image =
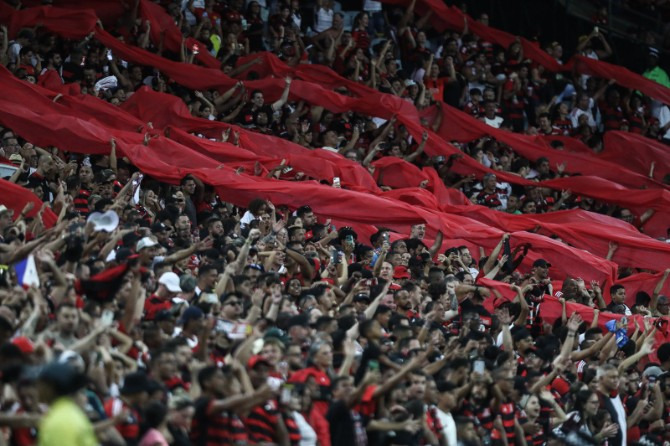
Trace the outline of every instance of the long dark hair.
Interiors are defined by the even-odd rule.
[[[594,392],[589,389],[584,389],[576,393],[575,400],[574,410],[579,411],[580,415],[584,416],[584,410],[586,405],[588,401],[594,393]]]

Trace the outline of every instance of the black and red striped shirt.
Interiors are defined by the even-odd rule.
[[[216,401],[212,398],[208,397],[202,397],[195,401],[195,414],[192,422],[191,437],[191,441],[194,446],[230,446],[245,445],[249,444],[248,436],[244,425],[240,418],[232,412],[228,411],[223,411],[216,413],[212,413],[212,404]]]
[[[81,187],[76,197],[74,198],[73,203],[76,211],[80,213],[81,215],[86,216],[89,214],[89,205],[88,201],[92,191],[84,187]]]
[[[263,404],[255,407],[244,421],[248,431],[249,439],[254,442],[267,443],[279,443],[276,428],[280,414],[277,402],[274,400],[268,400]]]
[[[515,444],[516,435],[515,428],[515,420],[518,414],[514,402],[510,402],[504,403],[500,405],[499,414],[501,417],[504,430],[504,435],[506,436],[508,444]],[[501,434],[499,431],[494,429],[491,437],[493,441],[493,444],[503,444]]]
[[[124,401],[119,398],[109,398],[104,405],[104,410],[108,417],[112,418],[120,414],[124,409],[128,410],[129,414],[128,418],[115,426],[117,430],[121,435],[128,445],[135,445],[139,443],[140,427],[141,422],[139,412],[135,409],[127,405]]]

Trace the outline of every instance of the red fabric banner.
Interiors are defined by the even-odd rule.
[[[41,200],[29,190],[6,180],[0,179],[0,203],[8,208],[13,210],[13,218],[15,221],[26,205],[30,202],[34,204],[33,209],[27,213],[26,217],[35,218],[39,212],[43,204]],[[42,215],[42,221],[45,227],[49,228],[56,224],[58,217],[51,209],[46,208]]]
[[[388,159],[378,163],[382,171],[387,168],[399,169],[391,175],[401,189],[381,194],[372,178],[361,166],[324,151],[310,151],[287,141],[239,129],[242,149],[192,136],[185,132],[197,132],[216,139],[229,125],[191,117],[180,99],[142,89],[123,106],[129,113],[91,97],[63,96],[55,105],[51,100],[54,94],[14,79],[5,71],[0,71],[0,83],[7,94],[1,100],[0,121],[31,141],[43,145],[56,145],[67,150],[85,153],[108,153],[108,140],[115,136],[120,152],[146,173],[168,182],[176,182],[190,172],[214,186],[225,200],[244,206],[250,199],[261,196],[293,208],[309,202],[319,216],[355,226],[363,234],[370,234],[382,215],[384,224],[406,235],[411,224],[427,222],[429,239],[440,229],[446,236],[445,247],[464,243],[492,249],[504,231],[513,232],[513,245],[532,243],[532,251],[520,268],[526,272],[535,259],[544,258],[553,263],[552,276],[561,279],[568,275],[612,284],[616,275],[616,265],[594,254],[604,255],[607,240],[616,239],[623,248],[615,259],[622,262],[647,262],[652,270],[667,264],[667,245],[654,241],[607,217],[583,213],[540,216],[521,216],[507,220],[504,214],[469,204],[460,192],[446,189],[432,169],[419,170],[399,160]],[[410,103],[343,79],[324,67],[301,66],[288,71],[304,80],[295,80],[291,87],[292,96],[337,112],[351,109],[364,114],[389,118],[395,114],[417,140],[423,130],[417,111]],[[651,207],[667,213],[669,208],[667,190],[632,190],[610,181],[589,176],[582,176],[538,183],[554,189],[565,189],[639,209]],[[191,88],[227,88],[236,82],[217,70],[177,63],[124,44],[103,31],[98,31],[99,38],[123,58],[156,67],[177,81]],[[290,158],[290,162],[316,178],[326,179],[337,172],[348,189],[336,189],[311,182],[292,182],[272,180],[234,171],[235,166],[249,166],[253,153],[266,169],[281,159]],[[281,79],[264,79],[247,83],[249,88],[261,88],[269,99],[278,98],[284,85]],[[431,132],[426,153],[448,155],[459,151]],[[466,157],[455,167],[465,173],[484,173],[489,169]],[[274,56],[264,55],[265,61],[261,66],[268,74],[288,70]],[[157,136],[146,146],[142,145],[143,136],[137,129],[146,129],[150,120],[156,129],[148,132]],[[558,235],[562,241],[523,231],[539,224],[545,233]],[[357,96],[342,96],[329,89],[344,84]],[[538,184],[507,174],[498,173],[502,179],[519,184]],[[418,188],[416,174],[425,182],[426,189]],[[598,233],[594,235],[594,221],[602,224]],[[521,140],[530,155],[531,143]],[[477,126],[471,125],[469,132],[482,131]],[[170,132],[170,140],[162,134],[167,128]]]

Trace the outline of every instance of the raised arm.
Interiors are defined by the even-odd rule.
[[[657,309],[658,299],[659,296],[667,279],[670,274],[670,268],[665,270],[661,278],[657,284],[653,291],[651,300],[650,305],[650,309],[653,315],[658,315]]]
[[[288,99],[290,88],[290,87],[292,80],[290,77],[286,77],[285,80],[285,86],[282,95],[279,100],[272,104],[272,108],[275,112],[276,111],[280,110],[286,103]]]

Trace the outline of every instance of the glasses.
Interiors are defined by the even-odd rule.
[[[243,304],[239,301],[229,301],[231,302],[226,302],[226,305],[236,306],[240,306]]]

